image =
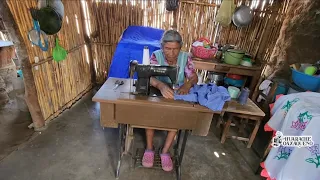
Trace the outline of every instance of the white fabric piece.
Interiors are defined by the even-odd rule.
[[[195,41],[192,45],[196,47],[199,46],[203,46],[203,42]]]
[[[273,115],[267,124],[276,131],[282,132],[284,136],[311,136],[314,143],[313,147],[285,147],[281,146],[272,148],[265,162],[265,168],[270,176],[271,180],[273,177],[277,180],[320,180],[320,152],[319,148],[320,142],[320,94],[312,92],[304,92],[282,96],[277,100],[271,113]]]
[[[269,92],[271,88],[270,85],[270,84],[273,82],[269,80],[265,80],[260,84],[259,89],[260,90],[262,90],[262,93],[266,95],[268,95]],[[260,94],[257,100],[257,102],[261,102],[261,100],[265,100],[266,99],[262,96]]]
[[[265,80],[260,84],[259,89],[260,90],[265,90],[269,87],[272,82],[273,81],[267,80]]]

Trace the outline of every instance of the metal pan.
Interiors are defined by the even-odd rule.
[[[249,6],[243,5],[242,5],[237,8],[236,9],[232,17],[232,20],[234,24],[238,27],[244,27],[248,25],[252,22],[253,18],[253,13]]]

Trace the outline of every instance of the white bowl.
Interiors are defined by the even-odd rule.
[[[247,61],[242,60],[240,64],[243,66],[250,67],[252,67],[252,63]]]

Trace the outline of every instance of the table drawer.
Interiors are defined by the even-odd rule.
[[[103,127],[114,128],[118,128],[118,124],[115,121],[115,116],[114,112],[115,104],[107,103],[100,103],[100,125]]]
[[[164,128],[188,129],[191,129],[196,127],[198,116],[198,112],[182,110],[172,109],[174,108],[161,107],[139,106],[126,105],[122,104],[117,104],[115,111],[115,119],[117,123],[130,124],[134,125],[149,126]]]

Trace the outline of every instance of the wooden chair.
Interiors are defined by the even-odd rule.
[[[273,103],[274,103],[275,95],[278,86],[278,82],[277,80],[273,80],[271,85],[269,86],[271,87],[269,92],[268,95],[263,94],[262,91],[258,91],[256,98],[255,100],[254,98],[255,103],[267,114],[265,118],[265,121],[268,121],[270,118],[270,114],[269,116],[270,109],[269,105]],[[260,157],[260,161],[257,168],[255,172],[255,174],[258,174],[262,169],[260,165],[260,163],[264,162],[268,155],[271,149],[272,137],[273,136],[271,136],[268,141],[267,145],[264,147],[264,151],[262,157]],[[257,98],[259,97],[260,94],[265,100],[259,103],[258,101],[257,103]],[[261,80],[258,85],[259,86],[265,78],[261,78]],[[258,90],[258,87],[257,88]]]

